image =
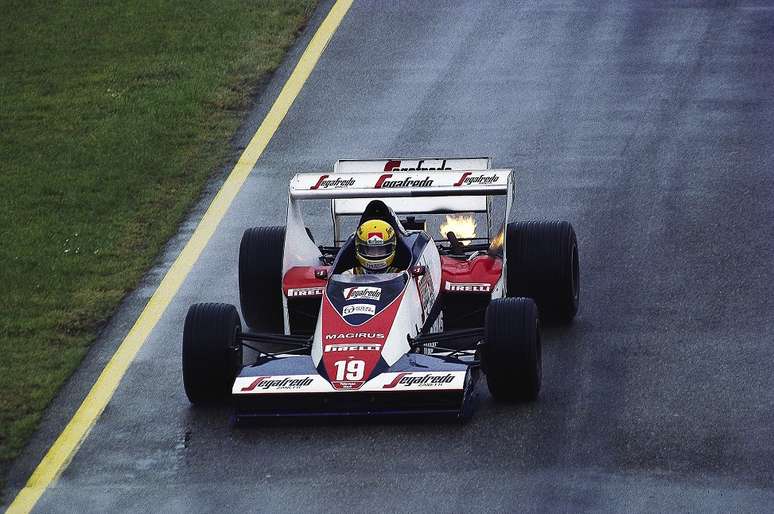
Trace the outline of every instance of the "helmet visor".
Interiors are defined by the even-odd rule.
[[[393,241],[381,243],[367,242],[362,242],[358,241],[356,247],[358,254],[362,257],[373,260],[379,260],[384,259],[390,256],[395,252],[396,243],[393,239]]]

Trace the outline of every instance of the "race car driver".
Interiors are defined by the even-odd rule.
[[[358,228],[355,234],[355,256],[358,264],[347,272],[355,275],[400,272],[398,268],[392,265],[396,256],[397,239],[395,231],[390,224],[382,220],[375,219],[363,222]]]

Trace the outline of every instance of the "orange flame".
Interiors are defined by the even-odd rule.
[[[446,221],[440,225],[440,232],[442,237],[446,238],[446,234],[451,231],[460,239],[471,238],[476,238],[476,222],[473,216],[457,215],[446,215]],[[468,245],[471,241],[461,241],[464,245]]]

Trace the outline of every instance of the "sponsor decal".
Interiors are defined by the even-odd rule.
[[[400,188],[423,187],[431,187],[434,181],[427,175],[424,179],[418,178],[414,178],[410,176],[399,180],[388,180],[394,175],[389,173],[380,176],[374,187],[377,188]]]
[[[326,344],[324,347],[324,352],[341,352],[364,351],[381,351],[381,345],[377,344]]]
[[[391,160],[386,163],[384,167],[384,171],[401,171],[430,170],[451,170],[451,168],[446,166],[447,159],[442,159],[440,167],[427,167],[423,166],[426,161],[420,159],[415,167],[401,167],[401,160]]]
[[[348,332],[350,333],[325,334],[325,338],[328,340],[345,339],[384,339],[386,335],[382,333],[370,332]]]
[[[250,384],[240,389],[241,392],[248,392],[257,389],[270,390],[288,390],[301,389],[310,385],[313,383],[312,377],[306,376],[301,376],[297,378],[291,378],[287,377],[279,379],[273,379],[268,376],[258,376]]]
[[[377,301],[380,300],[381,292],[381,288],[377,287],[351,287],[342,289],[345,300],[364,299]]]
[[[466,292],[487,293],[491,291],[491,284],[487,283],[462,283],[446,282],[445,290],[451,292]]]
[[[362,381],[353,382],[351,381],[332,381],[332,383],[336,389],[345,390],[352,390],[359,389],[363,385]]]
[[[430,270],[427,270],[418,280],[418,286],[421,304],[423,311],[423,319],[427,316],[428,312],[435,300],[434,287]]]
[[[461,177],[459,181],[452,185],[456,187],[474,185],[472,184],[486,185],[498,182],[499,178],[496,174],[492,175],[488,175],[484,174],[475,175],[471,172],[464,172]]]
[[[423,276],[419,277],[417,285],[420,297],[420,302],[422,309],[422,318],[423,322],[427,320],[427,318],[436,299],[435,294],[431,271],[428,268]],[[423,345],[420,351],[425,354],[432,354],[437,343],[434,342]]]
[[[294,288],[288,289],[287,297],[291,297],[317,296],[322,296],[324,291],[324,287],[311,287],[309,288]]]
[[[437,375],[405,373],[399,373],[390,383],[384,385],[382,389],[392,389],[400,385],[407,387],[425,388],[440,387],[453,382],[455,377],[453,374]]]
[[[370,304],[352,304],[350,305],[345,305],[342,310],[342,316],[346,317],[352,315],[368,315],[372,316],[375,315],[376,307]]]
[[[331,179],[329,175],[321,175],[316,184],[311,187],[310,190],[327,189],[336,189],[350,187],[355,184],[355,179],[351,177],[346,179],[339,177]]]

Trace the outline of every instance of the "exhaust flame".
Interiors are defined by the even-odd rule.
[[[493,251],[498,251],[502,248],[504,241],[504,231],[501,231],[493,238],[490,245],[490,249]]]
[[[473,216],[468,216],[462,215],[458,216],[452,215],[446,215],[446,221],[440,225],[440,232],[442,237],[446,238],[446,234],[451,231],[460,239],[471,238],[476,238],[476,222]],[[460,241],[465,245],[470,244],[470,241]]]

